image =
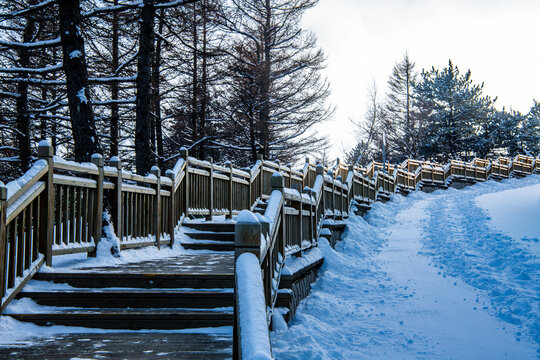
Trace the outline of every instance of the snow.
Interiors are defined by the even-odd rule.
[[[85,86],[78,91],[76,95],[79,100],[80,103],[85,104],[88,102],[85,92]]]
[[[242,253],[236,261],[236,275],[238,306],[238,316],[241,334],[240,334],[242,354],[242,358],[255,360],[272,359],[266,314],[266,305],[260,269],[259,260],[254,254],[248,253]]]
[[[7,199],[14,195],[17,191],[23,187],[37,174],[44,168],[47,166],[47,162],[44,160],[37,160],[33,165],[23,176],[6,184],[7,190]]]
[[[491,218],[491,223],[493,227],[507,234],[516,240],[527,239],[540,239],[540,228],[539,224],[540,214],[540,184],[536,184],[525,188],[506,190],[498,193],[482,195],[476,198],[477,202],[483,209],[487,211]]]
[[[82,57],[82,55],[81,51],[77,50],[72,51],[69,55],[69,56],[71,59],[78,58]]]
[[[535,175],[522,179],[511,179],[500,182],[489,181],[462,189],[439,190],[430,194],[415,192],[406,197],[395,194],[387,204],[376,203],[364,218],[352,215],[347,222],[347,228],[335,250],[322,238],[319,247],[325,259],[311,293],[298,307],[295,319],[287,330],[278,330],[271,333],[274,355],[280,359],[531,359],[540,356],[540,332],[538,236],[528,232],[526,236],[514,236],[510,221],[499,222],[494,210],[507,208],[507,213],[517,211],[523,214],[534,211],[538,220],[539,211],[533,199],[540,183],[540,176]],[[510,210],[509,196],[515,199],[516,207]],[[531,201],[519,201],[525,197]],[[522,227],[518,222],[513,227]]]
[[[320,249],[317,247],[303,253],[301,257],[292,256],[287,258],[284,266],[282,270],[281,275],[293,275],[293,274],[323,258],[323,255]]]

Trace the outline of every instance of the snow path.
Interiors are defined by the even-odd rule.
[[[539,175],[524,179],[480,184],[460,190],[450,189],[429,194],[415,193],[406,198],[396,195],[388,204],[376,204],[365,218],[351,217],[343,239],[333,251],[324,241],[320,247],[326,259],[319,278],[313,286],[311,295],[301,303],[290,329],[272,332],[273,352],[278,359],[529,359],[539,358],[539,315],[538,300],[540,295],[537,239],[515,239],[498,230],[487,211],[479,207],[477,196],[540,184]],[[540,204],[533,203],[534,208],[540,219]]]

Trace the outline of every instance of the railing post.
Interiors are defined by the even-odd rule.
[[[307,231],[308,229],[308,237],[309,241],[313,244],[314,240],[314,216],[316,216],[316,214],[314,214],[314,207],[311,201],[313,197],[313,194],[311,189],[308,186],[304,187],[302,192],[310,197],[309,212],[309,225]]]
[[[206,161],[210,163],[209,174],[209,178],[207,194],[208,198],[207,199],[207,204],[209,211],[209,215],[207,216],[207,220],[212,220],[213,216],[214,202],[213,204],[214,197],[213,174],[214,167],[213,164],[213,160],[210,156],[206,158]]]
[[[328,174],[332,180],[332,185],[331,189],[332,193],[332,199],[331,203],[332,207],[332,214],[333,212],[332,218],[334,219],[336,218],[335,213],[335,208],[336,210],[335,203],[335,185],[334,180],[335,182],[334,176],[334,172],[330,170],[329,169]]]
[[[234,263],[236,275],[236,261],[241,254],[247,252],[254,253],[258,259],[260,255],[261,239],[261,225],[255,215],[247,210],[242,210],[238,216],[235,226],[235,259]],[[233,328],[233,358],[236,359],[239,355],[239,346],[240,346],[238,329],[239,325],[239,318],[237,312],[237,298],[235,294],[234,303],[234,316],[235,322]],[[235,281],[235,289],[234,293],[237,294],[237,281]]]
[[[233,215],[233,167],[231,162],[227,161],[225,164],[227,168],[228,167],[229,171],[228,196],[228,210],[229,212],[227,216],[228,219],[232,219]],[[253,204],[249,204],[250,206]]]
[[[5,272],[5,265],[6,241],[6,225],[7,189],[0,180],[0,301],[4,296]],[[0,302],[0,308],[2,307],[2,303]]]
[[[324,169],[322,165],[320,164],[319,163],[316,167],[316,175],[319,176],[319,174],[322,178],[321,200],[321,204],[320,204],[323,208],[323,217],[325,216],[326,202],[325,196],[325,192],[324,185],[325,187],[324,180]]]
[[[185,163],[185,173],[183,181],[184,181],[183,194],[183,198],[184,202],[183,206],[185,211],[184,215],[187,219],[189,211],[189,160],[188,151],[186,148],[182,147],[180,150],[180,154],[183,159],[184,159]]]
[[[153,209],[154,207],[153,216],[153,224],[152,228],[154,232],[156,239],[156,245],[159,250],[160,248],[161,224],[161,173],[160,169],[155,165],[150,169],[151,174],[155,176],[157,180],[155,187],[156,195],[153,200]]]
[[[264,169],[263,171],[264,163],[264,159],[263,154],[257,154],[257,160],[261,162],[259,177],[260,194],[261,200],[264,193]]]
[[[170,247],[172,247],[174,243],[174,239],[175,235],[174,233],[175,227],[176,202],[176,197],[175,193],[176,185],[175,181],[176,179],[175,173],[172,170],[168,169],[165,174],[169,178],[171,179],[171,187],[169,204],[168,221],[168,227],[166,230],[170,237]]]
[[[98,170],[98,174],[96,178],[97,186],[95,194],[95,199],[94,204],[95,208],[93,209],[95,218],[94,224],[94,228],[92,232],[95,246],[94,251],[88,253],[88,256],[95,257],[99,241],[101,240],[102,233],[103,203],[103,187],[104,177],[103,170],[104,162],[103,158],[101,154],[93,154],[91,158],[92,163],[97,166]]]
[[[122,241],[123,235],[123,222],[122,211],[123,207],[122,184],[123,184],[122,177],[122,166],[121,162],[119,158],[114,155],[110,160],[110,166],[116,168],[117,172],[117,176],[114,182],[115,188],[113,195],[111,204],[112,206],[112,221],[114,225],[115,232],[119,240]]]
[[[275,173],[271,177],[271,184],[272,192],[276,190],[281,192],[283,195],[284,189],[284,179],[281,173]],[[285,257],[285,245],[287,241],[285,238],[286,234],[286,228],[285,226],[286,218],[284,209],[281,209],[281,226],[280,224],[281,230],[281,243],[279,247],[281,253]],[[285,206],[285,202],[283,202],[283,207]]]
[[[53,180],[54,167],[53,158],[53,148],[47,141],[43,140],[38,144],[38,158],[47,162],[48,169],[47,173],[44,177],[44,181],[46,186],[39,203],[39,223],[38,242],[39,252],[45,256],[45,264],[48,266],[52,266],[52,250],[54,227],[54,222],[55,196]]]

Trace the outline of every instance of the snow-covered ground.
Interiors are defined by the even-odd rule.
[[[333,251],[324,240],[320,247],[326,260],[311,293],[299,306],[295,319],[289,329],[272,332],[273,354],[279,359],[532,359],[540,358],[540,284],[539,280],[540,196],[540,175],[525,178],[478,184],[461,190],[447,189],[429,194],[418,192],[405,197],[396,194],[387,204],[376,203],[365,218],[352,216],[342,240]]]

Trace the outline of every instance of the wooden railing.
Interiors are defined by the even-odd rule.
[[[272,176],[265,175],[265,184],[271,184],[272,192],[268,199],[268,206],[264,214],[257,217],[245,217],[242,222],[237,223],[235,237],[236,258],[248,251],[256,256],[261,268],[262,284],[267,312],[267,326],[276,299],[281,267],[285,256],[302,256],[302,252],[316,245],[320,232],[320,226],[324,218],[348,218],[351,202],[369,204],[398,191],[413,191],[424,185],[439,187],[446,187],[452,181],[476,182],[485,181],[491,178],[506,178],[512,175],[532,174],[535,170],[540,170],[537,159],[530,157],[519,156],[513,159],[500,158],[493,162],[482,159],[475,159],[469,163],[460,161],[452,161],[446,165],[423,161],[409,159],[398,165],[387,164],[383,170],[383,164],[374,162],[368,165],[366,169],[353,166],[346,166],[338,161],[336,165],[327,171],[320,165],[315,168],[315,178],[305,174],[310,165],[305,165],[303,174],[295,173],[289,169],[285,170],[290,178],[304,176],[303,185],[310,186],[303,195],[298,191],[284,187],[297,187],[293,180],[288,181],[278,171],[280,167],[265,166],[268,172],[275,170]],[[238,333],[238,344],[242,343],[242,337],[251,335]],[[271,354],[271,349],[267,349],[266,353]],[[241,345],[236,348],[241,352]]]
[[[173,245],[175,230],[186,217],[203,216],[209,219],[218,215],[231,218],[244,210],[257,210],[264,201],[267,209],[257,216],[258,235],[244,242],[241,230],[236,239],[236,254],[248,251],[256,254],[260,263],[266,305],[271,310],[275,302],[281,269],[286,256],[302,256],[303,252],[317,244],[324,218],[346,219],[354,202],[367,205],[398,191],[412,191],[424,185],[444,187],[452,181],[472,182],[526,175],[540,170],[540,159],[528,156],[501,157],[493,161],[474,159],[471,163],[452,161],[445,165],[409,159],[398,165],[372,163],[365,169],[337,162],[331,169],[306,161],[300,171],[261,158],[249,169],[236,169],[229,163],[218,165],[209,158],[204,161],[189,157],[186,149],[180,149],[181,159],[162,175],[160,169],[153,167],[149,175],[141,176],[122,169],[122,163],[115,157],[106,162],[100,155],[94,155],[91,162],[82,164],[54,157],[50,145],[42,141],[38,147],[39,159],[24,176],[5,187],[0,183],[0,305],[2,311],[43,263],[51,266],[53,256],[71,253],[85,253],[94,257],[103,235],[103,220],[114,228],[113,236],[119,251],[133,247]]]

